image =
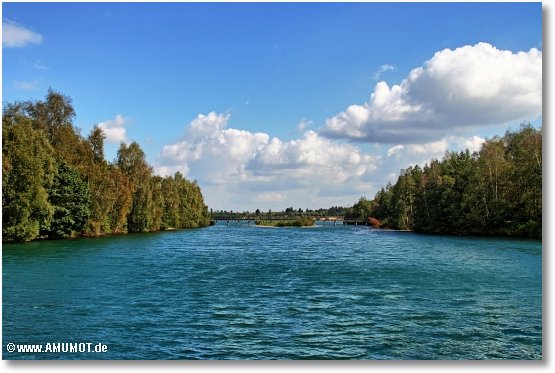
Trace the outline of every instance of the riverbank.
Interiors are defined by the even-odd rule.
[[[214,224],[207,224],[205,225],[199,225],[194,227],[174,228],[168,228],[157,230],[146,231],[138,232],[115,232],[94,234],[86,233],[82,233],[74,235],[64,238],[59,238],[39,237],[31,240],[23,241],[17,241],[13,240],[7,241],[2,241],[2,245],[7,244],[7,245],[22,244],[36,242],[61,241],[76,241],[82,239],[97,239],[114,237],[123,236],[134,236],[143,234],[148,235],[148,234],[185,231],[206,228]]]

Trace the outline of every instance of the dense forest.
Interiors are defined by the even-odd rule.
[[[389,184],[378,192],[373,200],[362,198],[348,211],[348,216],[369,219],[373,225],[389,228],[427,233],[438,233],[468,235],[512,236],[542,238],[542,131],[525,122],[517,132],[508,132],[501,138],[497,137],[486,141],[479,152],[472,154],[468,151],[447,153],[442,161],[434,160],[422,167],[416,166],[403,170],[394,185]]]
[[[104,134],[98,126],[94,127],[88,137],[83,137],[73,124],[75,113],[71,99],[50,89],[45,100],[10,103],[3,105],[2,132],[2,225],[3,241],[27,241],[35,239],[53,239],[75,237],[80,235],[93,236],[115,233],[142,232],[205,226],[209,224],[209,215],[199,185],[186,179],[179,173],[165,178],[155,175],[139,145],[135,142],[120,145],[116,159],[112,164],[104,159]]]

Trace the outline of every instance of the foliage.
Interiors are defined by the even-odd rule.
[[[371,217],[379,220],[382,226],[395,229],[410,229],[418,232],[433,233],[515,236],[541,238],[542,232],[542,130],[534,128],[528,123],[524,123],[518,132],[507,132],[503,138],[494,138],[485,142],[479,153],[472,154],[468,151],[456,153],[447,153],[442,161],[434,160],[422,168],[415,166],[402,171],[396,183],[380,190],[368,207],[368,201],[362,199],[349,210],[352,215]]]
[[[72,237],[83,230],[87,222],[90,215],[90,192],[88,184],[83,180],[76,170],[72,168],[63,161],[59,163],[52,187],[48,191],[49,197],[49,201],[54,208],[54,213],[50,227],[45,229],[44,232],[49,238],[65,238]]]
[[[116,162],[110,163],[104,159],[104,134],[98,126],[94,127],[88,137],[84,138],[73,124],[75,112],[70,98],[50,89],[44,100],[9,103],[4,105],[2,121],[3,140],[2,147],[2,223],[3,241],[25,241],[41,238],[62,238],[80,235],[97,235],[207,226],[209,222],[208,210],[198,185],[186,179],[180,174],[163,178],[153,174],[151,167],[147,164],[144,153],[137,143],[122,144]]]
[[[152,192],[150,180],[152,177],[152,168],[147,164],[145,155],[138,143],[133,142],[128,146],[122,142],[117,155],[117,166],[130,181],[132,196],[131,210],[127,220],[129,232],[139,232],[148,231],[151,226],[152,210]]]
[[[278,222],[276,226],[281,227],[291,226],[294,227],[302,227],[313,226],[314,224],[314,220],[310,218],[304,217],[291,221],[282,221]]]
[[[345,218],[352,218],[364,220],[369,216],[372,209],[372,202],[368,200],[364,197],[361,197],[357,203],[356,203],[350,208],[346,211]]]
[[[2,231],[4,239],[26,241],[39,237],[41,229],[48,228],[51,223],[54,211],[48,197],[48,191],[53,185],[56,166],[52,147],[46,139],[42,131],[34,129],[30,120],[21,114],[19,110],[11,111],[15,108],[9,105],[4,112],[3,119],[2,160]]]
[[[295,220],[270,220],[266,221],[262,220],[258,220],[254,223],[257,225],[267,226],[284,227],[309,227],[314,226],[314,219],[307,217],[301,217]]]
[[[247,211],[239,212],[218,210],[216,211],[211,211],[210,218],[214,220],[223,219],[251,220],[278,219],[290,220],[296,217],[300,218],[304,216],[309,216],[315,218],[323,218],[333,216],[345,216],[348,209],[344,207],[336,206],[327,209],[323,208],[315,210],[307,209],[303,211],[301,208],[295,209],[292,206],[282,211],[274,211],[270,210],[267,212],[263,212],[259,209],[257,209],[253,212]]]

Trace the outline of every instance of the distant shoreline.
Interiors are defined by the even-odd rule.
[[[259,224],[255,224],[254,227],[265,228],[316,228],[316,225],[308,226],[285,226],[269,225]]]

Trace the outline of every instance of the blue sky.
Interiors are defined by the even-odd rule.
[[[113,159],[118,140],[139,141],[155,171],[164,174],[179,170],[200,183],[209,206],[218,209],[280,209],[290,206],[312,208],[352,203],[362,195],[371,196],[410,163],[424,162],[448,149],[455,150],[469,146],[479,149],[480,140],[500,133],[526,119],[541,125],[542,3],[322,3],[240,4],[134,3],[2,3],[3,27],[11,27],[11,33],[3,32],[2,65],[2,102],[43,98],[49,86],[72,97],[77,114],[75,124],[86,135],[95,124],[102,123],[113,143],[106,143],[107,157]],[[473,98],[485,106],[458,114],[456,107],[464,108]],[[464,91],[473,81],[483,99]],[[411,71],[423,67],[422,75],[411,77]],[[499,85],[495,101],[488,90]],[[479,62],[483,60],[486,77],[482,77]],[[326,178],[336,178],[328,183],[320,182]],[[448,102],[441,95],[455,98]],[[508,79],[512,88],[504,88]]]

